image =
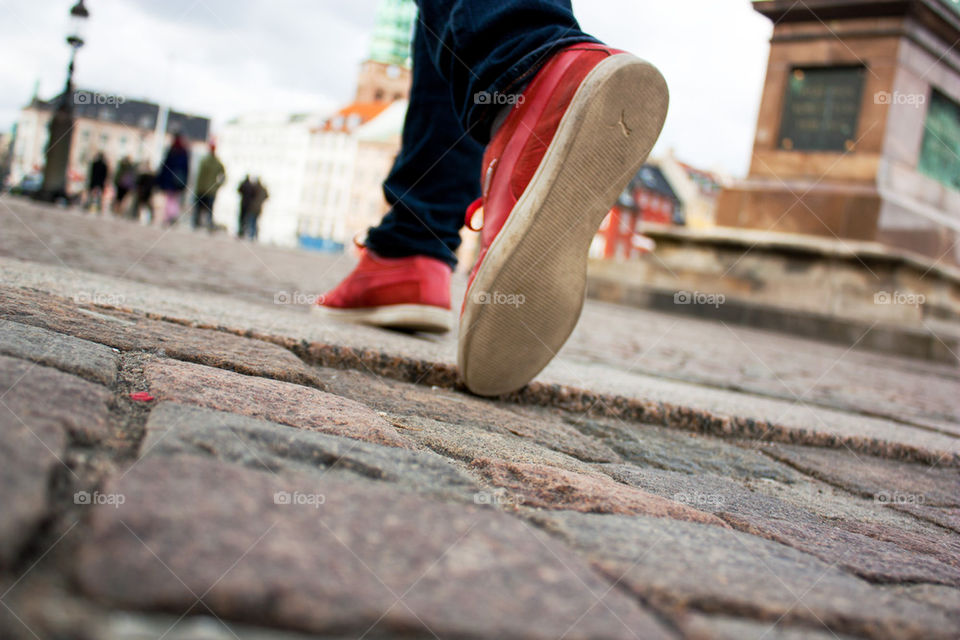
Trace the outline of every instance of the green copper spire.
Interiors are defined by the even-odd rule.
[[[381,0],[378,9],[369,58],[375,61],[391,64],[410,66],[410,54],[414,23],[417,13],[417,8],[413,0]]]

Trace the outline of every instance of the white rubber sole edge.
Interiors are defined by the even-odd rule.
[[[312,310],[322,316],[344,322],[380,327],[439,333],[447,332],[452,329],[453,323],[452,312],[447,309],[426,305],[405,304],[359,309],[340,309],[315,305]]]
[[[480,395],[494,396],[516,391],[534,378],[560,349],[576,325],[585,297],[587,256],[590,242],[620,192],[644,163],[660,132],[667,113],[668,93],[665,81],[654,66],[625,53],[603,61],[589,73],[573,98],[538,169],[488,251],[467,295],[459,326],[458,365],[468,389]]]

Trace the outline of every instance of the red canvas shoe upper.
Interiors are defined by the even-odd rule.
[[[345,309],[369,308],[405,304],[427,305],[450,309],[450,288],[451,268],[441,260],[425,256],[415,256],[399,258],[386,258],[377,255],[367,249],[363,249],[359,264],[337,287],[323,296],[318,302],[322,306]]]
[[[490,245],[505,223],[511,211],[531,180],[542,160],[574,95],[590,71],[608,57],[625,52],[597,44],[585,43],[570,46],[558,52],[539,70],[488,145],[484,155],[482,169],[482,197],[469,206],[466,216],[466,223],[469,228],[480,231],[471,222],[478,209],[483,208],[483,221],[480,253],[470,277],[471,283]]]

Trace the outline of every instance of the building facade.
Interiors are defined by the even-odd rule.
[[[72,132],[68,170],[68,193],[79,193],[85,188],[89,166],[98,153],[103,153],[111,171],[125,156],[137,163],[148,162],[155,170],[158,165],[158,152],[168,146],[174,133],[182,133],[191,147],[192,158],[198,161],[204,152],[210,129],[210,120],[205,117],[191,115],[171,110],[164,114],[159,105],[147,101],[127,100],[119,96],[86,90],[76,90],[72,97],[75,121]],[[14,185],[25,177],[41,173],[44,165],[49,123],[60,95],[47,102],[34,97],[21,112],[17,123],[10,168],[9,182]],[[162,133],[158,131],[158,123],[163,126],[165,117],[166,125]]]
[[[716,214],[719,196],[723,188],[731,183],[728,177],[719,172],[697,168],[676,158],[671,150],[662,157],[649,161],[661,171],[682,205],[685,226],[692,229],[708,229],[716,226]]]
[[[264,242],[328,251],[342,251],[380,219],[387,209],[381,187],[399,149],[411,80],[410,49],[416,6],[412,0],[382,0],[377,15],[369,58],[360,64],[354,101],[332,113],[297,115],[280,114],[243,116],[225,124],[219,136],[219,154],[228,171],[228,181],[215,206],[214,219],[232,232],[237,229],[239,201],[236,188],[246,175],[259,176],[270,193],[260,220],[260,237]]]
[[[642,225],[648,224],[661,225],[674,225],[683,224],[683,208],[678,196],[660,168],[653,163],[644,164],[621,194],[617,202],[603,221],[591,244],[590,257],[596,259],[629,260],[649,251],[653,247],[642,234]]]

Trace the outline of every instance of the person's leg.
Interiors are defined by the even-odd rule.
[[[215,200],[215,194],[204,196],[203,200],[205,212],[205,219],[204,224],[208,231],[213,231],[214,227],[213,216],[213,208]]]
[[[195,199],[192,214],[192,219],[191,223],[194,230],[201,226],[203,214],[203,209],[202,196],[196,196]]]
[[[534,378],[557,354],[575,327],[585,300],[588,251],[598,229],[622,189],[641,167],[658,135],[666,116],[667,92],[663,78],[653,66],[629,54],[594,41],[577,29],[567,1],[516,0],[507,2],[472,2],[441,40],[446,45],[436,53],[439,67],[449,67],[461,115],[467,125],[497,119],[483,161],[484,184],[481,252],[472,272],[461,313],[458,341],[458,368],[467,388],[480,395],[499,395],[517,390]]]
[[[366,244],[376,254],[387,257],[425,255],[455,265],[465,210],[480,195],[480,177],[483,146],[489,139],[491,124],[505,104],[502,97],[521,90],[527,79],[558,49],[578,42],[596,42],[579,29],[568,0],[517,0],[498,2],[471,2],[467,0],[418,0],[419,10],[413,45],[413,80],[410,103],[404,125],[401,150],[384,184],[384,193],[391,208],[379,226],[369,229]]]
[[[573,44],[599,41],[583,32],[573,14],[570,0],[503,0],[492,2],[469,0],[418,0],[419,9],[418,28],[430,36],[424,39],[426,52],[438,73],[444,80],[452,98],[457,118],[476,140],[484,144],[489,143],[491,126],[499,113],[520,93],[535,73],[558,51]]]
[[[460,244],[460,233],[465,209],[480,193],[480,166],[483,149],[461,125],[455,110],[449,85],[436,71],[428,43],[431,37],[419,21],[415,31],[413,50],[413,78],[410,100],[403,128],[401,149],[383,186],[384,195],[391,208],[379,225],[369,229],[365,245],[377,255],[392,258],[422,255],[442,260],[452,267],[456,265],[455,253]]]

